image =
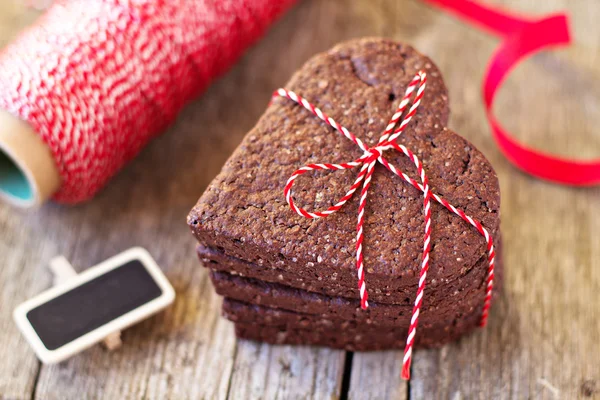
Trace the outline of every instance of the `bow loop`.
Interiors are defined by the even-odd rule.
[[[337,203],[322,211],[318,211],[310,212],[301,207],[297,206],[293,198],[292,188],[297,178],[302,175],[310,171],[323,170],[344,170],[351,169],[364,164],[365,156],[351,162],[339,164],[309,164],[295,171],[288,180],[284,189],[286,200],[294,212],[309,219],[322,218],[332,214],[342,208],[344,204],[348,201],[359,187],[365,177],[366,173],[364,165],[358,175],[357,178],[343,197],[339,199]]]

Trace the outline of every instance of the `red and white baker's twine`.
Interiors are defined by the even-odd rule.
[[[431,197],[472,226],[486,239],[489,265],[486,286],[486,292],[480,325],[485,327],[491,302],[494,277],[495,252],[492,238],[488,231],[477,221],[436,194],[430,192],[428,179],[419,158],[403,145],[397,144],[395,140],[400,136],[416,112],[422,98],[426,85],[426,73],[420,70],[408,86],[403,98],[376,146],[369,147],[347,129],[305,99],[293,92],[285,89],[279,89],[273,95],[287,98],[302,106],[356,144],[365,153],[359,158],[350,162],[339,164],[309,164],[295,171],[285,185],[284,192],[287,202],[296,213],[310,219],[327,217],[342,208],[362,183],[358,213],[356,253],[358,284],[362,309],[368,308],[368,293],[366,289],[362,246],[364,237],[363,228],[367,195],[375,165],[378,161],[390,171],[421,191],[424,197],[424,210],[425,228],[424,243],[418,288],[413,310],[403,359],[402,378],[409,380],[413,346],[428,272],[431,234]],[[358,176],[346,194],[334,205],[323,211],[309,212],[295,204],[292,194],[292,186],[297,178],[307,172],[315,170],[341,170],[350,169],[361,166]],[[386,160],[383,156],[383,152],[394,148],[406,155],[416,166],[421,183],[408,176]],[[401,119],[416,89],[416,95],[407,114]]]
[[[123,165],[134,157],[148,141],[163,131],[175,118],[184,105],[202,92],[212,80],[224,72],[295,0],[56,0],[36,25],[25,31],[0,54],[0,108],[27,122],[50,149],[62,181],[54,200],[66,203],[77,203],[91,198]],[[44,5],[51,1],[37,0],[32,3]]]

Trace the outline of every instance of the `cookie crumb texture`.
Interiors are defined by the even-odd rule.
[[[337,163],[351,161],[363,155],[357,146],[304,109],[287,99],[275,98],[189,214],[188,223],[200,244],[199,255],[205,266],[215,269],[212,276],[218,289],[224,283],[223,273],[232,278],[252,279],[263,285],[280,286],[307,294],[316,294],[332,299],[358,299],[355,265],[355,234],[359,195],[355,195],[340,211],[326,218],[310,220],[298,215],[290,209],[283,195],[285,183],[295,170],[309,163]],[[371,38],[346,42],[309,60],[285,86],[320,108],[370,146],[376,144],[415,73],[422,69],[428,73],[428,84],[418,112],[398,140],[420,158],[429,177],[432,190],[482,223],[495,238],[499,238],[500,198],[498,179],[491,165],[473,145],[446,127],[449,111],[447,90],[439,71],[432,61],[409,46],[389,40]],[[424,230],[422,193],[377,164],[367,201],[364,248],[367,288],[372,301],[380,306],[405,307],[413,302],[418,280]],[[466,316],[480,308],[484,293],[486,245],[484,238],[473,228],[438,204],[433,202],[431,262],[425,304],[431,292],[436,302],[457,292],[469,297],[458,304],[450,305],[452,315]],[[307,173],[298,179],[293,190],[297,204],[309,210],[322,210],[336,203],[356,179],[358,169],[344,171]],[[239,336],[261,340],[273,336],[273,329],[279,329],[277,336],[287,338],[285,343],[295,343],[318,334],[316,329],[310,335],[290,326],[265,326],[252,330],[252,324],[244,325],[240,322],[237,329]],[[394,151],[388,151],[384,156],[395,166],[414,178],[419,177],[409,158]],[[443,337],[454,338],[468,330],[454,328]],[[399,332],[409,327],[404,320],[396,322],[394,329]],[[433,327],[447,322],[432,317],[428,323]],[[331,342],[330,346],[350,348],[348,343]],[[395,347],[382,336],[382,348]],[[460,316],[456,326],[465,326]],[[432,342],[443,342],[437,334]],[[320,343],[307,339],[304,343]]]

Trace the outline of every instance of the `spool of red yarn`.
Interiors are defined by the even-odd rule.
[[[39,204],[51,197],[58,202],[75,203],[90,199],[121,167],[135,156],[146,143],[172,122],[185,104],[199,94],[240,57],[244,50],[259,38],[273,21],[296,1],[290,0],[73,0],[56,2],[36,24],[5,49],[0,58],[0,195],[17,205],[28,206]]]

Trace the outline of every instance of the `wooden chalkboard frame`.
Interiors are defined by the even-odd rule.
[[[118,332],[162,310],[174,301],[175,293],[172,287],[156,263],[147,251],[140,247],[136,247],[119,254],[93,267],[61,284],[50,289],[23,303],[16,308],[13,315],[16,323],[22,333],[42,362],[49,364],[60,362],[100,342],[113,333]],[[29,315],[31,311],[73,291],[118,269],[129,265],[134,260],[139,262],[160,290],[160,294],[147,302],[130,310],[66,343],[55,348],[48,345],[33,324]]]

